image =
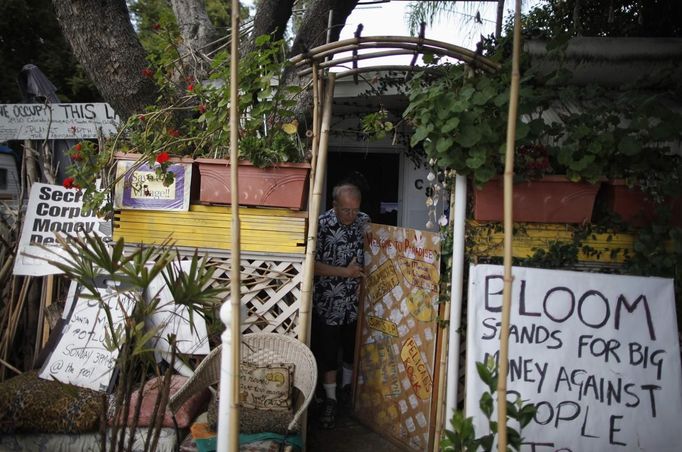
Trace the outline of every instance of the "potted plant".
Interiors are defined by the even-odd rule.
[[[464,64],[446,66],[437,79],[424,72],[413,79],[406,116],[413,124],[412,146],[422,144],[431,164],[436,168],[446,168],[470,177],[474,186],[474,219],[498,221],[502,219],[502,180],[498,176],[503,170],[509,90],[509,71],[504,68],[494,73],[482,73]],[[524,78],[519,103],[519,121],[517,125],[514,200],[514,221],[579,223],[590,219],[593,205],[598,190],[597,163],[587,164],[589,158],[570,159],[558,144],[562,131],[559,123],[546,121],[545,114],[553,102],[553,90],[541,87],[537,77],[531,75]],[[563,189],[557,195],[553,194],[556,188]]]
[[[146,164],[146,171],[168,186],[175,180],[169,166],[177,162],[196,165],[198,170],[195,174],[197,202],[230,204],[229,157],[230,122],[229,117],[229,54],[222,50],[213,61],[208,79],[204,81],[178,75],[177,61],[169,57],[158,64],[158,69],[145,68],[144,75],[155,79],[162,93],[158,105],[149,106],[143,113],[130,117],[114,139],[99,144],[100,151],[91,143],[79,143],[72,151],[71,183],[85,190],[85,201],[92,199],[92,205],[100,205],[105,195],[94,190],[95,175],[108,174],[105,187],[112,188],[114,179],[111,167],[116,159],[133,159],[138,162],[130,171]],[[280,85],[278,81],[286,66],[282,42],[272,42],[268,35],[256,38],[256,49],[240,58],[239,90],[240,204],[285,207],[300,209],[304,207],[310,165],[306,161],[306,143],[299,137],[298,126],[293,109],[301,89],[297,86]]]

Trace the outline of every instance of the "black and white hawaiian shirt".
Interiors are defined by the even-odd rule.
[[[364,231],[370,221],[369,215],[359,212],[354,222],[348,226],[339,222],[334,209],[330,209],[319,217],[318,236],[316,251],[316,261],[330,265],[347,267],[354,257],[360,265],[364,265],[363,245],[364,241]],[[348,278],[325,276],[316,276],[313,298],[315,314],[329,325],[341,325],[351,323],[357,320],[358,306],[358,291],[361,278]]]

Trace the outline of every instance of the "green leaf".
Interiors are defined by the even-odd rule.
[[[451,148],[454,142],[453,138],[447,137],[442,137],[437,140],[436,146],[436,150],[437,150],[439,154],[444,154],[448,152]]]
[[[641,145],[632,137],[628,135],[622,137],[618,145],[618,149],[622,154],[630,156],[638,154],[641,150]]]
[[[481,138],[481,134],[478,128],[474,126],[467,125],[460,128],[458,133],[454,140],[463,147],[468,148],[472,147],[478,143]]]
[[[459,117],[455,116],[453,116],[445,122],[445,123],[441,129],[442,134],[443,133],[448,133],[457,128],[460,122],[460,121]]]
[[[488,392],[484,392],[481,396],[479,403],[481,410],[486,416],[487,418],[491,417],[493,412],[494,406],[492,395]]]

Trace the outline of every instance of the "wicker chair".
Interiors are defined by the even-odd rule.
[[[260,365],[280,363],[295,363],[293,386],[301,392],[302,396],[298,402],[292,421],[287,427],[288,431],[297,431],[301,416],[312,400],[317,382],[317,367],[313,354],[306,345],[294,338],[283,334],[267,333],[251,333],[242,335],[241,354],[242,361]],[[197,368],[193,376],[170,399],[168,404],[173,414],[195,393],[220,381],[221,345],[212,350]]]

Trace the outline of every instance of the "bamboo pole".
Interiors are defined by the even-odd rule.
[[[498,450],[502,452],[507,452],[507,414],[506,403],[509,345],[509,328],[511,307],[512,279],[513,202],[513,176],[514,156],[520,77],[519,65],[521,32],[520,17],[520,0],[516,0],[514,21],[512,65],[506,146],[504,181],[504,274],[503,299],[500,339],[500,349],[498,369]]]
[[[239,373],[241,340],[240,319],[241,288],[240,273],[240,235],[238,169],[238,134],[239,120],[238,102],[239,16],[240,6],[238,0],[231,0],[231,35],[230,84],[230,133],[231,191],[232,219],[231,227],[232,237],[232,254],[230,301],[229,306],[225,303],[221,309],[221,319],[227,326],[221,337],[223,346],[222,350],[218,439],[217,450],[235,452],[239,450]]]
[[[314,223],[317,229],[317,216],[319,216],[319,205],[317,208],[317,215],[313,215],[313,209],[316,176],[318,172],[317,166],[319,150],[320,136],[320,99],[321,85],[317,65],[313,63],[312,83],[313,87],[313,137],[310,182],[308,208],[309,215],[308,216],[309,232]],[[305,278],[302,284],[301,301],[299,312],[299,325],[297,334],[300,341],[308,345],[310,344],[310,326],[311,324],[310,315],[312,303],[312,282],[307,284]],[[307,265],[304,260],[304,279],[307,274]],[[306,260],[308,251],[306,248]],[[314,260],[313,262],[313,274],[314,272]]]
[[[305,260],[303,270],[304,278],[301,291],[301,312],[310,312],[312,301],[312,294],[318,225],[327,158],[331,117],[335,80],[335,75],[331,72],[328,76],[321,122],[320,140],[313,191],[312,201],[309,211],[309,222]],[[309,344],[310,323],[306,318],[306,322],[300,321],[299,326],[299,338],[303,343]]]

